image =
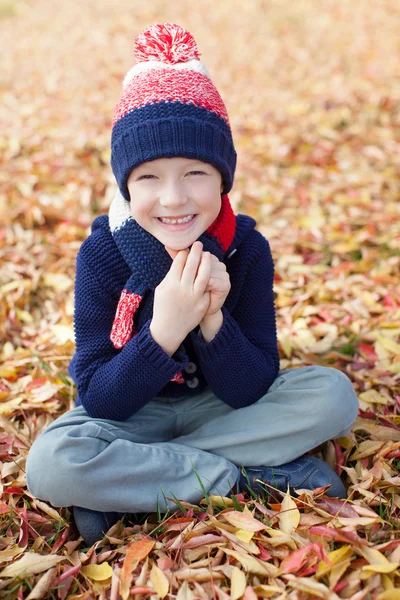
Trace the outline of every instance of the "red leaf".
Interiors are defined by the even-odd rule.
[[[350,541],[357,544],[364,545],[368,545],[368,541],[359,537],[354,531],[350,531],[345,529],[341,529],[340,532],[333,528],[327,526],[321,525],[316,525],[318,526],[313,526],[309,529],[309,533],[313,535],[319,535],[326,538],[344,542],[348,543]]]
[[[47,378],[38,378],[40,379],[35,379],[30,382],[25,388],[25,391],[29,391],[36,388],[42,387],[48,381]]]
[[[367,344],[360,343],[359,342],[358,347],[362,356],[368,360],[374,361],[374,362],[378,360],[378,356],[372,346]]]
[[[3,493],[6,494],[18,494],[22,495],[24,494],[24,490],[21,488],[14,487],[16,488],[11,487],[9,488],[4,489]]]
[[[317,502],[317,506],[328,512],[332,515],[337,516],[353,518],[357,518],[359,516],[357,512],[346,502],[333,498],[325,497]]]
[[[5,514],[10,512],[10,506],[5,503],[1,501],[0,502],[0,514]]]
[[[262,545],[257,543],[258,544],[256,544],[260,551],[260,553],[258,556],[258,558],[264,561],[267,561],[271,559],[272,557],[268,552]]]

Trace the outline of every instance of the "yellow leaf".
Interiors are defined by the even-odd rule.
[[[277,594],[278,593],[282,594],[282,589],[277,586],[261,584],[253,588],[255,593],[257,594],[257,597],[268,598]]]
[[[281,504],[281,510],[278,516],[280,523],[280,530],[285,533],[289,534],[296,529],[299,524],[300,520],[300,513],[295,503],[290,495],[289,487]]]
[[[329,578],[329,586],[331,590],[336,586],[339,581],[341,581],[344,574],[347,570],[351,564],[351,558],[349,558],[335,565],[330,572],[328,576]]]
[[[289,535],[284,533],[280,530],[275,530],[271,528],[266,528],[267,533],[269,534],[270,538],[269,542],[272,546],[287,545],[290,549],[294,550],[298,549],[293,539]]]
[[[225,507],[229,507],[234,506],[234,503],[232,499],[226,497],[214,495],[210,495],[209,497],[211,505],[214,506]],[[205,499],[200,500],[200,504],[206,505],[209,502]]]
[[[321,576],[327,573],[337,564],[343,560],[349,558],[352,554],[352,548],[348,545],[344,545],[338,549],[333,551],[328,554],[328,558],[331,564],[326,563],[323,561],[318,562],[318,568],[316,574],[317,576]]]
[[[112,571],[113,573],[111,566],[106,562],[99,564],[90,564],[83,567],[80,572],[87,577],[95,581],[103,581],[109,579],[112,575]]]
[[[32,315],[29,312],[16,308],[16,315],[19,321],[25,323],[32,323],[33,319]]]
[[[169,590],[169,582],[167,578],[161,569],[154,564],[150,573],[150,579],[154,589],[157,594],[162,598],[166,596]]]
[[[323,584],[319,583],[312,579],[307,577],[296,577],[293,575],[287,575],[287,585],[294,588],[307,593],[313,597],[318,597],[330,600],[334,598],[338,598],[336,594],[333,595],[332,591]]]
[[[280,346],[287,358],[290,359],[291,357],[292,351],[292,347],[289,335],[283,335],[283,334],[278,336],[278,341],[279,339]]]
[[[53,334],[53,342],[60,346],[65,345],[68,341],[75,342],[74,332],[73,328],[66,325],[55,324],[51,327]]]
[[[373,548],[365,547],[361,547],[357,549],[371,565],[381,564],[382,565],[390,564],[389,560],[381,553],[377,550]]]
[[[384,588],[384,590],[390,590],[394,589],[394,584],[392,578],[388,575],[386,574],[382,574],[381,576],[381,580]]]
[[[361,442],[351,456],[350,460],[359,460],[375,454],[386,443],[383,441],[376,441],[366,440]],[[360,394],[361,399],[362,394]]]
[[[376,597],[376,600],[400,600],[400,589],[388,589],[381,593]]]
[[[363,571],[371,571],[377,573],[390,573],[396,570],[397,570],[400,565],[399,563],[390,563],[386,564],[372,564],[361,567]]]
[[[4,562],[9,559],[14,557],[24,552],[24,551],[26,547],[20,547],[16,544],[4,550],[0,550],[0,562]]]
[[[230,556],[233,556],[245,569],[247,571],[264,577],[268,575],[274,577],[278,570],[273,564],[263,561],[257,560],[250,555],[226,548],[221,548],[224,552]]]
[[[337,517],[337,520],[341,525],[346,526],[366,526],[380,521],[381,520],[379,516],[377,514],[376,518],[368,517],[347,518]]]
[[[232,571],[231,580],[231,592],[230,596],[232,600],[238,600],[244,593],[246,586],[246,577],[244,573],[237,567],[233,567]]]
[[[0,577],[13,577],[26,576],[40,573],[49,569],[67,558],[66,556],[48,555],[41,555],[34,552],[26,552],[22,558],[6,567],[0,573]]]
[[[253,555],[257,555],[261,552],[258,547],[251,539],[248,543],[243,540],[242,539],[240,545],[241,549]],[[238,538],[235,533],[229,531],[220,527],[220,525],[216,525],[216,528],[220,530],[224,537],[230,540],[233,544],[237,544]]]
[[[380,394],[375,390],[368,390],[359,394],[359,399],[365,402],[372,404],[376,403],[379,404],[384,404],[384,405],[388,403],[388,399],[382,395]]]
[[[61,291],[65,291],[73,286],[73,282],[67,275],[60,273],[47,273],[43,275],[43,282],[45,286]]]
[[[12,343],[8,341],[4,343],[3,347],[2,356],[3,360],[7,360],[8,358],[12,357],[15,351],[15,349]]]
[[[242,530],[243,529],[240,529],[236,531],[236,534],[235,534],[238,539],[248,544],[254,535],[254,532]]]
[[[0,377],[4,377],[4,378],[16,376],[17,372],[14,366],[0,365]]]
[[[62,520],[63,524],[68,524],[66,523],[68,522],[63,519],[58,511],[51,507],[46,503],[42,501],[40,501],[35,498],[35,506],[44,512],[49,516],[55,520],[58,521]]]
[[[355,251],[359,249],[357,243],[354,239],[350,241],[346,242],[338,242],[332,245],[331,248],[332,252],[342,254],[340,253],[345,253]]]
[[[376,337],[377,341],[387,350],[391,353],[396,355],[400,355],[400,345],[389,338],[378,334]]]
[[[232,511],[233,512],[228,512],[223,515],[226,520],[232,525],[246,531],[260,531],[265,528],[265,525],[253,517],[250,511],[246,512]]]

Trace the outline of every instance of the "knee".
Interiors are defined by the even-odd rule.
[[[28,454],[26,466],[26,478],[29,491],[37,498],[49,501],[52,505],[60,507],[69,505],[70,492],[77,483],[74,479],[74,471],[71,467],[75,461],[74,457],[79,450],[79,443],[74,445],[68,442],[69,435],[60,428],[44,432],[35,440]]]
[[[322,379],[321,392],[319,399],[321,404],[319,413],[324,422],[329,424],[333,436],[350,429],[357,417],[358,411],[358,399],[351,382],[347,375],[337,369],[328,367],[314,366],[317,376]]]
[[[42,433],[35,441],[31,447],[28,454],[26,464],[26,478],[29,491],[37,498],[48,500],[47,486],[48,482],[54,480],[55,473],[53,473],[53,463],[51,459],[52,451],[49,435]]]
[[[67,427],[61,427],[42,433],[33,444],[28,454],[26,469],[26,477],[29,490],[35,497],[46,500],[57,507],[75,505],[79,496],[79,491],[87,488],[92,468],[92,463],[108,446],[116,438],[111,434],[102,430],[96,423],[89,422],[77,426]]]

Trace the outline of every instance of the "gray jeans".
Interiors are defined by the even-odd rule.
[[[58,507],[74,505],[101,511],[136,512],[151,512],[168,507],[176,511],[176,503],[165,500],[164,495],[198,504],[203,495],[196,473],[200,476],[207,493],[227,496],[238,477],[239,465],[250,466],[263,465],[276,466],[291,461],[330,439],[348,434],[357,416],[358,400],[349,378],[337,369],[312,366],[282,371],[266,394],[253,405],[234,410],[220,400],[210,390],[196,396],[177,399],[156,397],[125,422],[90,418],[82,406],[72,409],[53,422],[37,439],[32,446],[27,459],[27,483],[32,494]]]

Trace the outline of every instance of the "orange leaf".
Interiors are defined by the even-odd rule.
[[[147,538],[140,539],[142,540],[135,541],[130,545],[127,551],[121,571],[120,578],[121,585],[120,586],[120,593],[123,599],[126,600],[129,596],[129,590],[131,582],[132,573],[138,563],[145,558],[151,551],[155,544],[155,541]]]

